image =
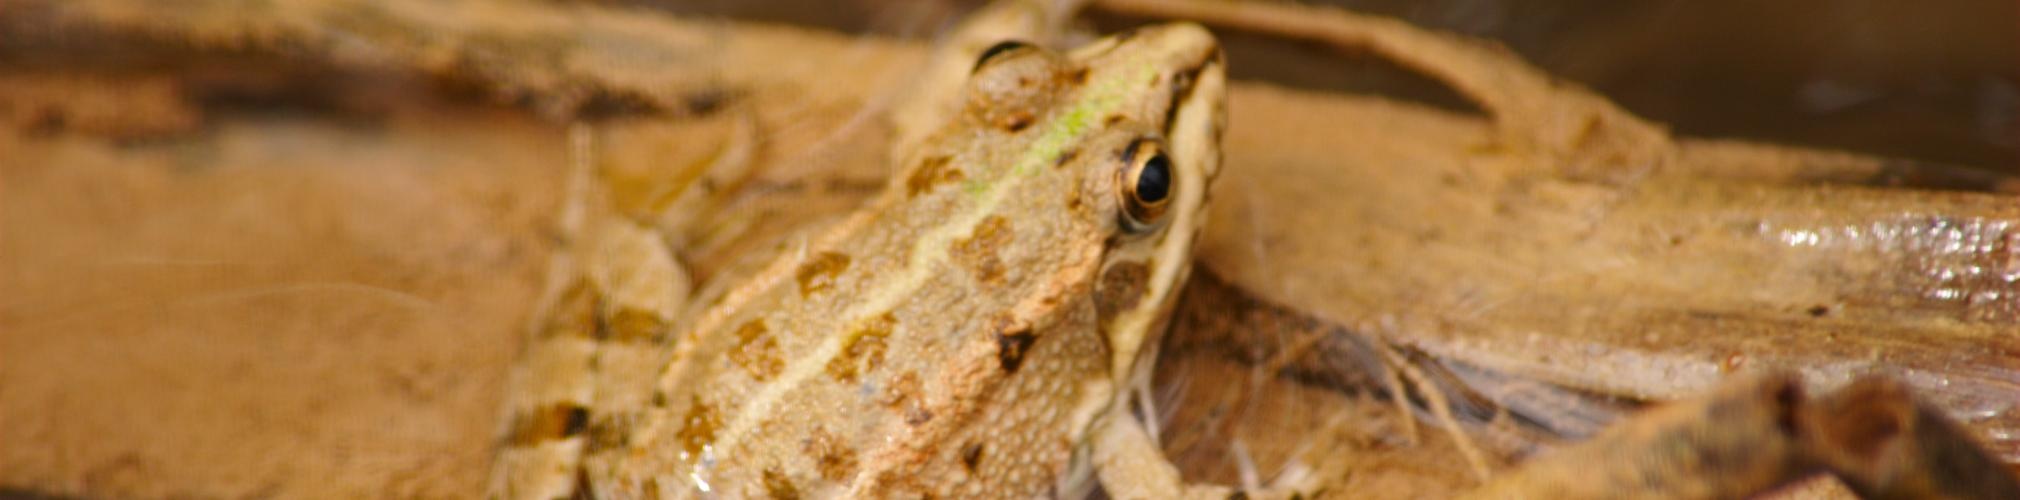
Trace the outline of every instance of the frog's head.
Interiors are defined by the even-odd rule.
[[[1117,371],[1129,370],[1140,351],[1162,326],[1192,266],[1191,254],[1205,220],[1207,191],[1219,170],[1221,159],[1220,139],[1225,122],[1223,57],[1216,41],[1205,29],[1187,23],[1138,30],[1074,52],[1072,57],[1090,69],[1088,90],[1110,87],[1129,89],[1117,105],[1122,111],[1103,118],[1124,117],[1114,130],[1136,136],[1119,150],[1117,176],[1096,176],[1095,189],[1104,193],[1115,224],[1095,292],[1103,330],[1109,339]]]
[[[966,91],[963,129],[991,135],[991,159],[980,162],[998,166],[991,178],[968,179],[977,188],[1004,187],[1007,203],[1042,205],[1045,209],[1016,209],[1040,232],[1019,232],[1020,242],[1054,249],[1051,261],[1080,263],[1058,268],[1075,277],[1051,281],[1092,290],[1101,328],[1114,351],[1116,376],[1126,375],[1145,343],[1153,340],[1190,268],[1190,255],[1203,223],[1206,192],[1220,165],[1219,139],[1224,121],[1224,64],[1218,44],[1205,29],[1187,23],[1143,28],[1107,38],[1062,55],[1013,41],[997,44],[979,57]]]

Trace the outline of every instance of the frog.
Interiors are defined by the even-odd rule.
[[[615,216],[588,216],[573,248],[557,257],[554,282],[517,373],[489,493],[495,498],[618,497],[990,497],[1081,496],[1097,487],[1118,498],[1227,497],[1228,486],[1186,483],[1157,447],[1143,398],[1155,353],[1205,221],[1206,193],[1220,169],[1219,139],[1225,126],[1225,59],[1212,33],[1187,22],[1142,27],[1061,52],[1022,37],[1045,38],[1076,2],[1003,1],[992,5],[958,31],[925,68],[915,103],[894,112],[893,177],[868,205],[797,240],[730,284],[692,284],[652,224]],[[593,172],[575,174],[573,194],[592,206],[611,197]]]

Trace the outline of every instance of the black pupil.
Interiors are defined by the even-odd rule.
[[[1136,196],[1142,203],[1154,203],[1162,201],[1169,195],[1170,185],[1170,167],[1168,158],[1162,154],[1157,154],[1146,161],[1137,177],[1137,183],[1135,187]]]

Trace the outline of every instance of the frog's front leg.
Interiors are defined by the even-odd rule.
[[[1230,488],[1218,485],[1189,485],[1184,482],[1178,470],[1167,458],[1140,422],[1121,412],[1112,412],[1097,422],[1093,447],[1094,463],[1099,479],[1109,496],[1121,499],[1176,498],[1201,498],[1226,499],[1234,491]]]
[[[1145,427],[1126,412],[1112,411],[1096,423],[1092,454],[1097,475],[1108,496],[1119,499],[1208,499],[1248,498],[1258,499],[1299,497],[1302,489],[1296,486],[1245,490],[1219,484],[1187,483]]]
[[[1155,431],[1143,421],[1156,413],[1148,397],[1151,363],[1137,363],[1128,385],[1105,413],[1095,421],[1091,433],[1093,466],[1108,496],[1121,499],[1168,498],[1212,499],[1242,498],[1267,499],[1304,497],[1319,485],[1311,483],[1312,478],[1301,472],[1278,477],[1274,485],[1266,487],[1250,484],[1240,488],[1211,483],[1188,483],[1157,442]],[[1143,406],[1132,411],[1132,398]],[[1154,359],[1157,354],[1153,351],[1142,355]]]

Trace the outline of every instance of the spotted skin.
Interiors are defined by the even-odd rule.
[[[675,317],[686,288],[647,286],[652,279],[683,284],[677,268],[657,257],[628,262],[659,242],[634,224],[610,223],[586,237],[581,297],[557,302],[549,317],[569,320],[567,342],[535,343],[563,362],[543,371],[556,390],[513,398],[531,409],[582,408],[585,425],[573,425],[574,409],[562,410],[560,433],[542,419],[539,444],[507,446],[496,492],[505,497],[890,496],[1025,497],[1052,492],[1073,469],[1091,466],[1082,450],[1121,400],[1185,273],[1159,263],[1184,261],[1200,226],[1199,203],[1220,158],[1214,145],[1171,144],[1178,200],[1163,220],[1131,221],[1122,185],[1138,143],[1209,140],[1204,123],[1218,123],[1221,64],[1214,40],[1197,26],[1150,27],[1064,54],[1036,48],[1004,52],[975,67],[945,126],[893,159],[903,167],[880,198],[728,288],[689,318]],[[1206,94],[1192,88],[1204,80],[1214,87]]]

